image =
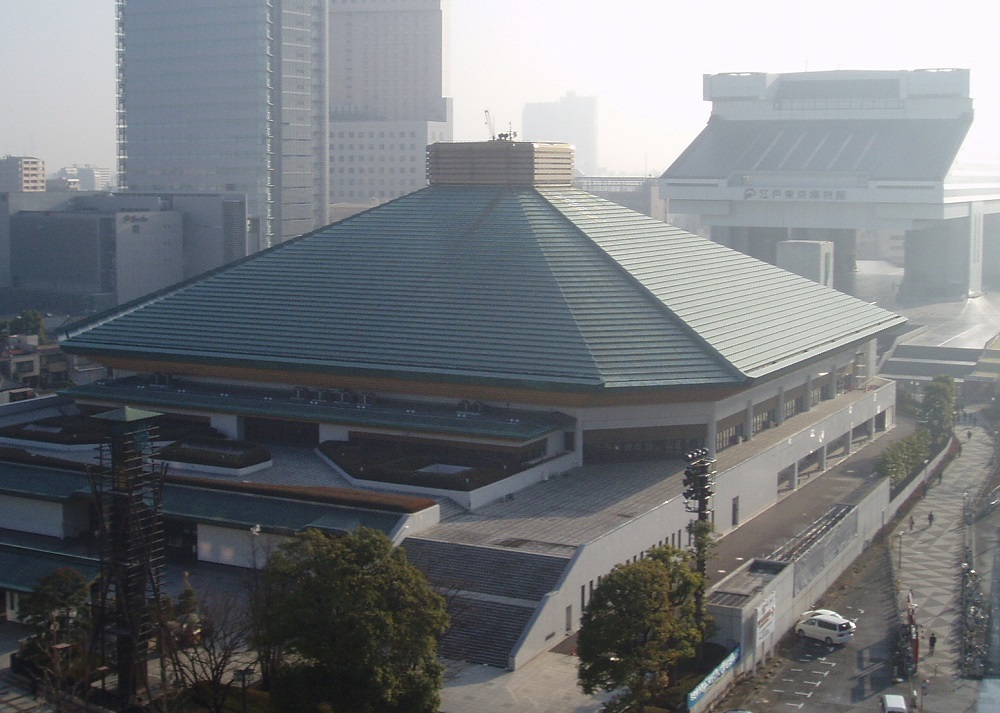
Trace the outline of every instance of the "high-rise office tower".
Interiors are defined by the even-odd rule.
[[[117,0],[118,40],[118,133],[120,186],[132,191],[231,192],[245,193],[253,232],[259,234],[261,247],[310,230],[326,218],[326,112],[321,108],[326,88],[326,0],[170,0]]]
[[[451,98],[444,98],[447,67],[444,30],[447,0],[331,0],[330,42],[331,52],[330,75],[331,111],[332,203],[377,204],[426,186],[425,153],[427,144],[453,139]]]
[[[246,193],[248,212],[259,229],[262,247],[292,237],[329,222],[329,203],[349,200],[338,184],[362,175],[380,181],[350,200],[392,198],[424,185],[424,150],[430,140],[451,139],[450,105],[441,95],[443,67],[442,0],[133,0],[117,0],[119,85],[118,126],[120,183],[127,190]],[[356,176],[345,168],[372,168]],[[406,185],[397,179],[413,177]]]

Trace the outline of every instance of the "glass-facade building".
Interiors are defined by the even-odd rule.
[[[118,132],[120,181],[128,191],[245,192],[252,231],[259,229],[261,248],[329,223],[330,204],[350,200],[382,202],[427,185],[422,164],[427,142],[452,139],[450,99],[442,98],[445,68],[442,0],[118,0]]]

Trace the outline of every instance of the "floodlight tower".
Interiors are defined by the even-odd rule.
[[[100,575],[96,606],[95,642],[102,654],[110,659],[118,673],[118,688],[123,709],[133,701],[138,690],[147,683],[147,664],[150,640],[155,632],[155,622],[150,609],[159,602],[164,566],[164,538],[162,516],[163,468],[154,462],[155,419],[162,414],[131,408],[122,408],[94,416],[109,423],[110,435],[100,448],[98,466],[91,470],[91,483],[96,498],[100,555]]]
[[[711,513],[710,500],[715,491],[715,459],[709,457],[709,451],[703,447],[686,453],[683,457],[687,463],[683,478],[685,507],[688,512],[696,512],[698,516],[697,521],[688,522],[688,531],[694,536],[695,558],[696,569],[701,576],[701,583],[695,593],[695,618],[702,629],[706,620],[704,609],[704,596],[708,549],[708,537],[711,530]],[[699,658],[702,654],[702,647],[699,645]]]
[[[684,488],[685,506],[688,512],[698,512],[698,521],[708,521],[711,515],[710,499],[714,494],[715,459],[709,457],[709,449],[701,448],[685,453],[684,458],[688,464],[685,470],[683,482]]]

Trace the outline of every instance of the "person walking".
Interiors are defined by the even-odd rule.
[[[971,441],[972,436],[972,432],[973,431],[969,430],[967,432],[967,440],[970,441]]]
[[[915,522],[914,517],[911,515],[909,518],[909,529],[912,533],[913,528],[914,530]]]
[[[929,655],[933,655],[935,649],[937,638],[934,632],[931,632],[929,639]]]
[[[928,527],[932,527],[934,519],[934,515],[932,511],[928,513]]]

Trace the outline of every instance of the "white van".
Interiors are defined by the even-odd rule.
[[[900,695],[892,694],[881,695],[880,701],[882,713],[908,713],[908,709],[904,697]]]
[[[855,631],[855,623],[842,617],[824,614],[809,617],[802,620],[795,627],[796,634],[801,637],[807,637],[823,641],[829,645],[846,643],[852,639]]]

